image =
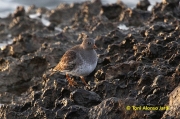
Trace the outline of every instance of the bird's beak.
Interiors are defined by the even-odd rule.
[[[95,45],[94,44],[93,49],[97,49],[97,46]]]

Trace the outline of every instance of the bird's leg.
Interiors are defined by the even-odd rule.
[[[85,85],[88,85],[85,80],[83,76],[80,76],[80,77],[82,81]]]
[[[77,85],[77,84],[73,79],[72,81],[68,74],[66,74],[66,78],[68,81],[70,86],[71,85],[72,86]]]

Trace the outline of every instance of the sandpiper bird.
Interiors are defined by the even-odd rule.
[[[77,76],[81,78],[82,82],[86,85],[87,85],[86,80],[85,82],[84,76],[86,76],[90,74],[96,67],[98,58],[97,59],[97,54],[95,50],[94,49],[98,48],[96,47],[94,39],[92,39],[87,37],[85,38],[84,38],[82,43],[79,45],[77,45],[66,51],[64,55],[62,57],[60,61],[54,69],[54,70],[67,73],[66,74],[66,78],[71,86],[77,85],[77,83],[71,79],[69,75]]]

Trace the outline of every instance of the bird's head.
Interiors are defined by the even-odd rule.
[[[94,39],[90,38],[87,38],[83,39],[83,40],[82,44],[81,44],[83,48],[88,50],[89,49],[97,49],[97,45],[96,47]]]

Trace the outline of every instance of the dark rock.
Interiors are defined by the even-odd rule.
[[[156,23],[149,28],[152,29],[154,31],[162,31],[162,30],[166,32],[170,32],[174,30],[176,28],[173,26],[162,22],[158,22]]]
[[[125,63],[121,63],[123,64],[119,64],[114,66],[109,67],[106,72],[105,79],[106,80],[111,80],[115,78],[118,78],[120,76],[125,76],[130,70],[130,64]]]
[[[158,105],[158,103],[157,99],[158,99],[157,95],[153,94],[151,94],[147,96],[146,101],[148,104],[154,105]]]
[[[23,32],[27,31],[28,32],[34,32],[35,29],[32,27],[37,26],[35,27],[43,29],[43,24],[39,21],[34,21],[28,17],[26,16],[22,17],[24,16],[20,16],[13,18],[9,24],[9,27],[8,28],[10,32],[13,36],[16,36],[22,33]]]
[[[22,112],[26,110],[31,107],[32,107],[31,102],[26,102],[28,103],[25,103],[22,107],[20,111]]]
[[[163,0],[164,5],[165,4],[172,3],[178,3],[180,1],[176,0]]]
[[[166,108],[168,108],[163,115],[162,119],[166,119],[167,117],[172,118],[179,118],[179,111],[178,111],[180,107],[179,106],[179,100],[178,102],[179,98],[179,91],[180,87],[179,86],[173,90],[170,95],[169,100],[168,107]]]
[[[168,96],[165,96],[161,97],[158,103],[160,104],[158,105],[163,105],[168,103],[169,99],[169,97]]]
[[[96,36],[100,34],[105,35],[105,34],[110,32],[110,31],[115,29],[117,27],[115,26],[111,23],[97,23],[97,25],[96,26],[92,28],[92,33]]]
[[[94,0],[81,3],[67,4],[61,4],[56,8],[51,10],[41,7],[31,6],[26,13],[24,7],[18,7],[13,14],[4,18],[0,18],[0,41],[6,41],[13,38],[13,43],[8,45],[0,50],[0,118],[7,119],[30,119],[39,118],[56,119],[74,118],[81,119],[107,118],[122,119],[126,118],[141,119],[179,118],[178,86],[180,77],[180,39],[180,24],[179,20],[180,16],[180,6],[178,0],[165,0],[160,3],[156,3],[153,7],[152,11],[146,11],[149,4],[147,0],[141,0],[135,9],[129,8],[120,1],[111,5],[103,5],[100,0]],[[88,85],[69,86],[66,77],[65,73],[51,71],[55,67],[66,50],[75,45],[80,43],[82,39],[87,36],[94,38],[97,46],[98,59],[97,68],[88,76],[84,78],[88,81]],[[151,110],[135,110],[135,106],[167,106],[174,107],[168,110],[157,111]],[[45,27],[42,22],[43,19],[50,20],[50,25]],[[80,83],[80,79],[74,75],[74,80]],[[128,29],[123,29],[119,26],[125,24]],[[35,14],[36,18],[31,17]]]
[[[151,13],[148,11],[144,11],[137,9],[133,9],[133,10],[129,8],[125,10],[124,10],[122,14],[119,19],[120,19],[121,23],[122,22],[127,26],[142,26],[144,22],[145,21],[146,21],[151,17]]]
[[[102,70],[98,70],[95,74],[95,78],[99,81],[101,80],[105,80],[105,74]]]
[[[6,49],[6,53],[7,51],[9,56],[10,55],[14,57],[19,57],[23,55],[26,55],[27,53],[31,53],[37,50],[38,46],[37,48],[37,44],[34,44],[32,39],[32,36],[29,34],[20,34],[19,36],[14,39],[13,45]]]
[[[32,14],[36,13],[36,9],[37,9],[36,5],[32,5],[28,7],[27,12],[27,13]]]
[[[136,8],[143,10],[146,10],[147,12],[148,8],[149,4],[150,6],[150,2],[147,0],[141,0],[137,3]]]
[[[151,84],[152,80],[152,74],[149,72],[145,72],[147,73],[143,73],[141,76],[141,77],[138,82],[138,85]]]
[[[76,90],[70,94],[70,98],[74,101],[75,104],[87,107],[93,106],[99,104],[101,101],[101,99],[99,95],[94,92],[90,91],[88,91],[81,89],[77,89],[79,90]]]
[[[173,54],[171,58],[168,60],[169,64],[174,65],[172,66],[177,66],[179,64],[180,60],[179,61],[180,57],[180,53],[176,54]]]
[[[150,90],[150,86],[143,86],[141,92],[142,94],[146,93],[144,94],[148,94]]]
[[[33,96],[33,101],[34,101],[40,98],[42,93],[40,92],[32,92],[34,93]]]
[[[114,42],[114,39],[112,38],[106,37],[100,36],[102,37],[98,37],[96,40],[96,45],[100,48],[107,48],[108,44],[110,44]]]
[[[13,14],[13,17],[24,16],[25,14],[25,10],[23,6],[18,6],[16,10]]]
[[[99,118],[118,118],[123,116],[124,114],[125,116],[124,111],[125,110],[122,103],[120,99],[113,97],[111,98],[109,98],[105,100],[98,105],[91,108],[89,112],[89,117],[90,119]],[[109,116],[110,111],[111,113]]]
[[[73,105],[68,107],[67,107],[57,110],[56,114],[56,118],[62,118],[73,119],[77,118],[78,119],[88,119],[88,108],[81,106],[77,105]]]
[[[102,15],[104,15],[110,20],[117,19],[121,13],[125,8],[125,5],[124,7],[123,2],[121,5],[117,4],[108,5],[106,6],[102,6],[102,12],[103,10]]]
[[[165,50],[163,46],[161,45],[150,43],[149,45],[148,43],[147,49],[144,50],[144,54],[145,52],[146,54],[149,58],[155,58],[161,56],[159,55],[163,55],[164,51]]]
[[[108,98],[113,97],[116,95],[116,90],[118,86],[112,83],[106,81],[103,81],[99,82],[93,90],[95,92],[98,94],[99,94],[100,97],[104,99],[104,98]]]
[[[180,75],[180,65],[178,65],[176,69],[177,76],[178,75]]]
[[[58,6],[56,10],[51,10],[49,14],[49,20],[54,23],[61,23],[65,21],[67,22],[68,21],[73,17],[71,16],[75,16],[74,15],[78,10],[78,6],[79,6],[78,4],[74,4],[70,6],[71,5],[66,4],[62,4]]]
[[[73,105],[74,105],[73,100],[72,100],[68,98],[62,98],[60,101],[58,98],[55,102],[55,107],[54,111],[59,110],[61,108],[67,107]]]
[[[42,76],[42,75],[45,70],[47,66],[47,63],[45,59],[41,57],[35,56],[27,56],[29,57],[25,57],[21,58],[21,61],[18,61],[12,58],[7,59],[6,61],[10,63],[12,65],[8,65],[10,66],[4,68],[0,75],[1,79],[1,86],[5,86],[7,88],[1,89],[2,91],[7,90],[14,92],[14,91],[21,92],[26,91],[30,85],[30,84],[25,83],[26,81],[30,81],[33,76]],[[11,77],[10,79],[8,78]]]
[[[120,99],[115,97],[111,97],[111,98],[106,99],[103,101],[98,105],[91,108],[90,109],[89,114],[88,114],[90,119],[99,118],[117,119],[116,118],[118,119],[129,118],[133,115],[133,111],[132,110],[128,110],[127,114],[126,112],[125,114],[126,110],[126,106],[124,105],[132,105],[132,101],[131,99],[127,99],[123,101]],[[137,119],[137,116],[133,116],[136,117]]]
[[[152,87],[158,87],[163,85],[164,76],[163,75],[159,75],[156,77],[155,78],[153,82]]]

